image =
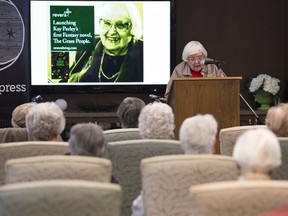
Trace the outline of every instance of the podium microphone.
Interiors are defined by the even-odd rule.
[[[224,62],[216,60],[204,60],[204,59],[200,61],[200,65],[202,66],[212,64],[214,64],[218,66],[220,64],[226,64]]]
[[[150,94],[149,97],[154,100],[159,102],[163,102],[166,103],[167,101],[167,99],[153,94]]]
[[[156,99],[160,99],[160,96],[154,95],[155,94],[150,94],[149,97],[154,100]]]

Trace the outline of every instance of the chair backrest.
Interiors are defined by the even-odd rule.
[[[126,140],[142,139],[140,135],[139,128],[122,128],[118,129],[114,129],[106,130],[103,131],[106,143],[111,142]]]
[[[288,181],[261,180],[261,181],[244,181],[222,182],[205,184],[193,186],[190,189],[190,216],[232,216],[256,216],[266,211],[285,206],[288,204]]]
[[[129,140],[116,142],[112,142],[108,143],[107,148],[107,158],[112,161],[112,175],[114,176],[121,186],[123,191],[123,199],[121,215],[124,216],[131,215],[131,209],[133,200],[140,194],[141,190],[141,180],[140,163],[142,159],[154,156],[162,155],[175,154],[184,154],[180,144],[180,141],[172,140],[143,139],[137,140]]]
[[[24,141],[28,141],[30,140],[27,132],[26,128],[0,128],[0,143],[20,142]],[[59,134],[56,141],[63,141],[62,137]]]
[[[10,127],[12,128],[0,128],[0,143],[17,142],[23,141],[27,141],[28,140],[28,136],[26,128],[14,128]]]
[[[239,176],[239,170],[233,158],[229,156],[215,155],[171,155],[167,156],[160,156],[144,159],[141,162],[142,186],[143,192],[145,215],[172,216],[176,215],[187,216],[189,215],[189,189],[191,185],[220,181],[229,181],[236,180]]]
[[[33,181],[42,180],[65,179],[86,180],[102,182],[110,182],[112,173],[112,165],[110,160],[104,158],[77,156],[53,155],[51,156],[38,156],[22,158],[7,160],[5,167],[5,184]]]
[[[1,144],[0,147],[0,185],[4,184],[4,170],[6,161],[10,159],[14,159],[18,158],[35,156],[44,155],[64,155],[68,150],[68,143],[66,142],[43,141],[42,141],[28,141],[24,142],[16,142]]]
[[[282,156],[282,163],[280,167],[277,171],[272,177],[272,179],[283,180],[288,180],[288,137],[278,137],[279,142],[280,144]]]
[[[106,216],[120,216],[121,194],[121,187],[117,184],[93,182],[77,180],[51,180],[49,181],[41,181],[11,184],[0,187],[0,216],[30,216],[34,215],[41,216],[93,216],[97,215]]]
[[[243,133],[248,130],[253,129],[267,127],[266,125],[249,125],[245,126],[238,126],[226,128],[221,129],[219,133],[220,147],[220,154],[225,155],[232,156],[234,146],[238,137]]]

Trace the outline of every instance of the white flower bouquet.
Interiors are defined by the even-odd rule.
[[[249,85],[249,92],[254,94],[260,94],[264,96],[267,95],[265,96],[271,95],[275,97],[275,98],[280,97],[279,93],[280,93],[281,87],[281,82],[279,79],[275,78],[272,77],[266,74],[259,74],[258,76],[252,79]]]

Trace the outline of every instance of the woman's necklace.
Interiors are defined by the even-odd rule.
[[[121,71],[116,72],[114,75],[110,76],[110,77],[105,74],[102,67],[103,65],[104,57],[105,53],[103,49],[103,53],[101,57],[99,70],[98,74],[99,82],[101,79],[101,75],[103,75],[107,80],[111,80],[112,79],[117,78],[120,72]]]

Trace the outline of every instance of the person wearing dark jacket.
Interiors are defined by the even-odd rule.
[[[139,12],[133,3],[106,3],[101,11],[102,13],[97,21],[100,31],[100,35],[96,35],[93,45],[91,47],[84,50],[79,50],[76,54],[75,61],[70,70],[69,78],[68,82],[143,82],[143,42],[141,18],[140,17]]]

